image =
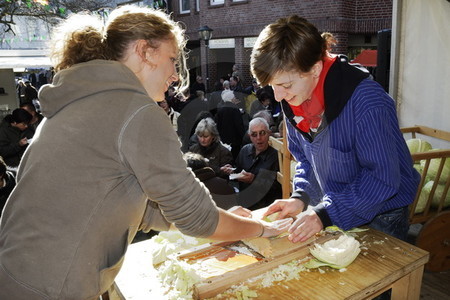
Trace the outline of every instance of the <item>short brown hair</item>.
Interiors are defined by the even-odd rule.
[[[296,15],[285,18],[281,18],[275,22],[265,27],[259,36],[253,48],[251,56],[251,71],[254,76],[262,86],[268,85],[275,74],[280,71],[290,71],[295,70],[301,72],[309,72],[310,70],[317,61],[322,60],[326,52],[326,45],[317,28],[305,19]]]

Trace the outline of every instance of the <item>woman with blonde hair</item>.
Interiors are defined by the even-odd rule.
[[[112,12],[104,30],[101,21],[90,15],[75,15],[63,23],[54,33],[52,54],[57,72],[52,83],[42,87],[39,96],[45,118],[40,125],[19,166],[17,186],[7,201],[0,223],[0,299],[98,299],[112,284],[121,267],[126,250],[138,230],[167,230],[172,222],[184,234],[222,240],[234,240],[251,237],[278,235],[289,222],[273,225],[229,213],[216,207],[209,193],[186,167],[180,151],[180,143],[165,112],[155,103],[164,99],[164,93],[173,82],[180,82],[179,88],[187,87],[184,51],[185,41],[182,28],[161,11],[133,6],[123,6]],[[247,210],[240,215],[250,215]]]

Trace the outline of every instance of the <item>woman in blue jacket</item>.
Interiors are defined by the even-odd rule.
[[[334,224],[346,230],[365,224],[402,239],[406,238],[408,227],[408,206],[414,199],[420,176],[414,169],[411,157],[399,128],[394,101],[378,84],[368,78],[368,73],[348,64],[346,57],[326,53],[326,44],[316,27],[303,18],[293,15],[269,25],[262,31],[253,49],[251,60],[252,73],[262,86],[270,84],[274,90],[276,100],[281,102],[287,125],[287,138],[289,150],[298,162],[293,182],[294,191],[290,199],[279,200],[269,207],[266,214],[281,211],[279,218],[289,215],[298,217],[290,229],[290,238],[293,242],[304,241],[325,227]]]

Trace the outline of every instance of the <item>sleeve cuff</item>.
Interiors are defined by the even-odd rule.
[[[291,198],[294,198],[299,200],[303,202],[304,204],[303,212],[304,211],[306,210],[310,202],[310,198],[308,194],[306,192],[298,190],[299,191],[294,191],[291,196]]]
[[[332,226],[333,224],[323,204],[321,203],[314,207],[313,208],[313,209],[316,213],[320,219],[323,225],[323,228],[325,228],[329,226]]]

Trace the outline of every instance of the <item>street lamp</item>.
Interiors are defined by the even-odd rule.
[[[206,85],[205,83],[206,90],[208,93],[209,87],[209,83],[208,64],[208,55],[209,41],[211,38],[213,29],[209,28],[206,24],[205,26],[203,26],[198,29],[199,39],[203,40],[205,42],[206,64]]]

